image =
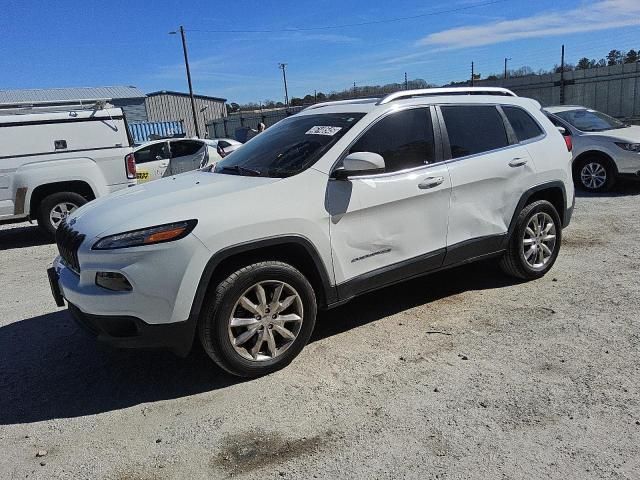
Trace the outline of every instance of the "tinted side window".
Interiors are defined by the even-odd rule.
[[[201,142],[193,141],[186,140],[184,141],[177,141],[171,142],[171,154],[173,158],[178,157],[193,155],[197,153],[203,146]]]
[[[167,145],[165,141],[161,143],[157,143],[141,149],[134,153],[135,160],[137,164],[145,163],[150,161],[154,161],[164,159],[168,159],[169,155]]]
[[[443,106],[441,109],[446,126],[450,144],[452,157],[456,158],[488,151],[508,146],[508,139],[502,118],[495,106],[476,105],[468,106]]]
[[[231,144],[228,142],[223,140],[219,140],[221,141],[218,141],[218,146],[219,144],[222,148],[226,148],[230,146]]]
[[[523,109],[515,107],[503,106],[502,108],[512,127],[515,132],[517,137],[520,142],[533,138],[543,134],[543,131],[531,116]]]
[[[435,159],[433,130],[429,110],[424,108],[417,108],[403,111],[389,115],[372,126],[357,142],[351,149],[349,153],[366,151],[380,154],[384,158],[386,166],[385,171],[391,172],[432,163]]]
[[[554,117],[547,114],[547,118],[552,122],[554,126],[559,127],[561,127],[565,129],[564,136],[571,136],[571,132],[567,125],[566,125],[562,122],[558,120]]]

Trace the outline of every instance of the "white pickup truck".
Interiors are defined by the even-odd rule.
[[[136,166],[125,118],[120,108],[108,108],[103,104],[97,104],[91,107],[23,108],[0,110],[0,223],[37,219],[39,226],[50,234],[54,234],[59,223],[73,210],[93,199],[136,184]]]

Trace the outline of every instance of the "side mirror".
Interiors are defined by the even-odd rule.
[[[383,157],[377,153],[369,152],[355,152],[348,155],[344,158],[342,167],[335,170],[333,176],[337,179],[345,179],[351,176],[378,173],[385,170],[385,162]]]

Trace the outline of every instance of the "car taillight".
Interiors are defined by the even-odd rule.
[[[573,147],[572,143],[572,139],[571,136],[567,135],[563,137],[564,138],[566,145],[568,151],[571,152]]]
[[[136,167],[135,158],[133,153],[132,153],[125,155],[125,167],[128,180],[129,179],[135,179],[137,171]]]

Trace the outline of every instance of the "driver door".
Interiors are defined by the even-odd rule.
[[[392,112],[378,120],[355,142],[347,153],[366,151],[380,154],[385,159],[385,172],[351,177],[346,180],[330,180],[327,194],[334,270],[340,298],[345,298],[407,278],[441,266],[444,258],[451,187],[451,183],[447,166],[442,163],[441,145],[434,134],[432,118],[433,108],[419,107]]]

